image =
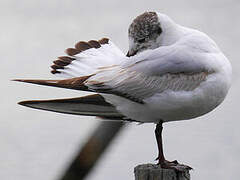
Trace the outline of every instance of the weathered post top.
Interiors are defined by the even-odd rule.
[[[190,180],[190,175],[189,170],[187,170],[180,172],[173,169],[164,169],[159,166],[160,165],[152,164],[141,164],[143,165],[139,165],[134,168],[135,180]]]

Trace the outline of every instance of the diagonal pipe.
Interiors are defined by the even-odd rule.
[[[125,128],[125,123],[123,122],[118,122],[104,121],[99,124],[90,136],[88,140],[84,146],[79,150],[79,152],[63,175],[59,180],[81,180],[85,178],[91,171],[108,146],[109,146],[112,141],[120,131],[124,126]]]

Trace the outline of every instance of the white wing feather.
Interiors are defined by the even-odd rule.
[[[84,76],[89,75],[95,73],[98,69],[99,68],[107,66],[111,66],[117,64],[119,64],[127,58],[119,49],[114,43],[107,39],[108,41],[107,43],[103,44],[101,44],[101,47],[97,48],[91,48],[80,52],[74,55],[71,55],[67,57],[73,59],[70,64],[63,66],[60,67],[62,68],[57,69],[57,74],[55,70],[55,75],[59,75],[66,78],[70,78]]]

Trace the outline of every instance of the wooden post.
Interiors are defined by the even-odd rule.
[[[190,177],[189,170],[186,170],[182,172],[176,172],[175,170],[171,169],[164,169],[159,166],[160,165],[152,164],[141,164],[143,165],[139,165],[134,168],[135,180],[190,180]]]

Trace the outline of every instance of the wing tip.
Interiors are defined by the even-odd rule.
[[[10,81],[22,82],[29,83],[33,83],[37,81],[38,80],[28,79],[13,79]]]
[[[21,101],[17,103],[19,105],[26,106],[27,102],[26,104],[26,101]]]
[[[25,101],[21,101],[16,104],[27,107],[32,107],[31,104],[34,104],[34,101],[29,100]]]
[[[90,95],[81,97],[62,99],[38,100],[31,100],[21,101],[17,104],[27,107],[35,109],[50,111],[60,113],[77,115],[94,116],[100,117],[107,120],[120,120],[125,117],[124,116],[116,110],[115,106],[105,101],[105,100],[101,95],[97,94],[92,94],[94,95]]]
[[[90,76],[85,76],[73,78],[61,80],[48,80],[30,79],[15,79],[12,81],[16,81],[21,82],[34,84],[41,85],[56,87],[70,89],[80,90],[85,91],[91,91],[93,90],[89,90],[87,86],[84,83],[88,78],[92,76],[93,75],[88,75]]]
[[[11,81],[23,82],[23,79],[11,79]]]
[[[13,79],[12,81],[20,82],[29,83],[41,85],[50,85],[55,84],[59,81],[61,80],[46,80],[32,79]]]

